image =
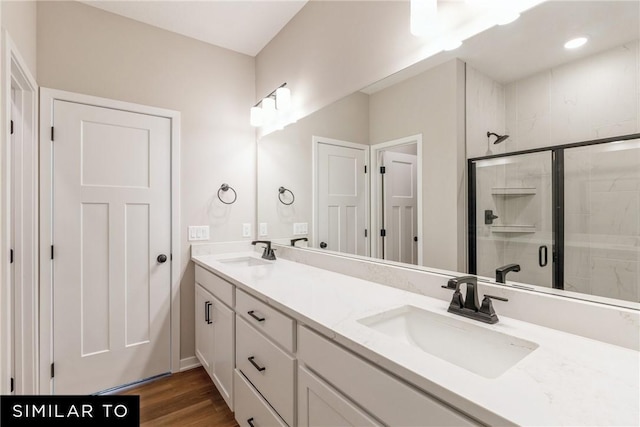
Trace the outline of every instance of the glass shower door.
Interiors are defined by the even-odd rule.
[[[475,181],[475,274],[482,276],[495,277],[496,268],[510,264],[519,264],[520,272],[510,272],[506,280],[521,282],[548,287],[553,286],[553,238],[552,151],[539,152],[471,161],[472,182]]]
[[[564,155],[565,194],[564,199],[565,236],[564,255],[564,289],[584,293],[636,302],[640,301],[640,138],[631,140],[610,142],[603,144],[566,149]]]

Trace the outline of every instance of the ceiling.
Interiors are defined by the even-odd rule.
[[[90,0],[81,0],[81,2],[97,8],[205,42],[252,56],[257,55],[262,49],[291,19],[306,4],[307,0],[228,0],[174,1],[138,0],[114,1]]]

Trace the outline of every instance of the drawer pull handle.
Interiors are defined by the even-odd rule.
[[[248,423],[250,427],[255,427],[253,423],[254,419],[253,416],[251,419],[250,417],[247,421],[247,423]]]
[[[260,372],[265,371],[266,367],[260,367],[254,360],[254,356],[250,356],[252,357],[248,357],[248,361]]]
[[[264,317],[260,317],[256,315],[254,310],[252,310],[247,312],[250,316],[259,322],[261,322],[265,321],[265,319]]]
[[[205,303],[205,320],[207,324],[209,324],[213,323],[211,319],[211,314],[209,309],[211,308],[212,304],[212,303],[208,301],[206,302]]]

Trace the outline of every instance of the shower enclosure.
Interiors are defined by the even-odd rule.
[[[512,263],[521,265],[521,271],[509,273],[508,280],[636,302],[640,302],[640,134],[469,159],[469,273],[493,277],[497,267]]]

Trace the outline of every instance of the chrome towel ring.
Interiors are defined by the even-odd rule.
[[[290,205],[294,203],[295,199],[295,197],[292,191],[281,186],[280,188],[279,186],[278,193],[279,191],[278,197],[281,203],[285,205]],[[282,197],[285,192],[286,192],[290,193],[291,197],[291,201],[289,202],[285,202]]]
[[[225,204],[229,205],[234,203],[237,199],[237,194],[235,190],[227,184],[223,183],[219,189],[217,193],[217,196],[220,201]],[[230,189],[233,193],[233,198],[234,199],[229,202],[224,201],[221,197],[221,190],[222,192],[226,192]]]

